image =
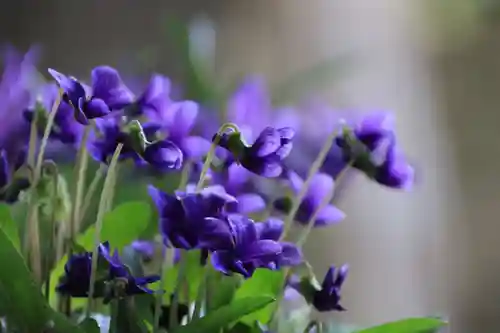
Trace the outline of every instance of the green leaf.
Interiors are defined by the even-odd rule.
[[[150,204],[143,202],[129,202],[121,205],[105,215],[103,222],[102,230],[100,239],[103,241],[109,241],[111,247],[121,250],[139,236],[148,225],[151,212]],[[56,265],[51,274],[50,281],[52,288],[50,296],[50,303],[54,308],[56,305],[56,294],[54,288],[58,283],[60,278],[64,273],[64,266],[67,260],[67,256],[64,256]],[[95,226],[93,225],[77,238],[77,244],[90,252],[94,244]],[[72,303],[77,307],[83,305],[86,301],[76,300]]]
[[[11,242],[16,249],[16,250],[20,251],[20,242],[18,225],[16,223],[12,218],[9,206],[5,204],[0,204],[0,227],[7,237]]]
[[[100,329],[98,324],[95,319],[91,318],[85,318],[79,325],[80,328],[87,333],[100,333]]]
[[[175,333],[188,333],[211,332],[217,332],[226,326],[238,320],[242,317],[265,307],[276,300],[274,298],[266,296],[262,296],[258,297],[250,297],[238,299],[235,300],[228,305],[224,306],[213,312],[197,320],[192,321],[191,323],[185,326],[182,326],[172,332]]]
[[[23,331],[30,332],[39,332],[46,328],[50,328],[51,332],[60,333],[70,332],[81,333],[85,333],[83,331],[71,323],[67,318],[51,309],[45,300],[39,288],[31,276],[29,271],[22,257],[11,241],[6,233],[0,229],[0,262],[6,263],[6,267],[0,271],[0,306],[8,321]]]
[[[284,276],[284,271],[273,271],[266,269],[257,269],[252,278],[244,281],[240,288],[236,291],[235,299],[242,299],[250,296],[263,295],[269,296],[275,298],[281,293]],[[270,305],[241,319],[241,321],[248,324],[252,324],[257,321],[266,324],[270,321],[271,317],[276,305],[274,304],[268,304]]]
[[[437,318],[410,318],[384,324],[369,328],[356,331],[355,333],[428,333],[438,329],[446,325],[447,323]]]
[[[209,277],[209,283],[208,287],[207,292],[209,299],[208,303],[209,307],[208,312],[211,312],[217,309],[230,303],[233,298],[238,287],[240,283],[240,278],[237,276],[227,276],[219,274],[211,274]],[[210,273],[216,273],[215,271]]]

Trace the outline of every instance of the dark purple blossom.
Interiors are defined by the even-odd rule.
[[[146,88],[140,96],[136,100],[132,106],[132,115],[137,116],[141,116],[143,115],[149,118],[153,121],[158,121],[162,110],[173,102],[170,99],[171,84],[170,80],[165,76],[158,74],[153,74]]]
[[[99,118],[108,115],[111,111],[121,109],[133,103],[133,95],[129,89],[123,83],[118,72],[110,66],[98,66],[92,70],[91,76],[92,84],[92,88],[90,89],[73,77],[62,74],[50,68],[49,72],[64,92],[63,96],[63,100],[71,104],[74,108],[76,121],[84,125],[89,125],[89,119]]]
[[[61,101],[54,119],[54,122],[51,129],[50,138],[57,140],[65,144],[74,145],[78,145],[80,141],[83,131],[83,126],[75,120],[73,107],[65,101]],[[30,123],[33,120],[35,112],[40,112],[38,120],[39,124],[41,125],[39,129],[39,136],[43,135],[46,123],[44,122],[50,113],[57,98],[58,92],[58,87],[54,84],[45,84],[40,89],[40,93],[27,109],[23,112],[25,117]]]
[[[242,140],[241,133],[225,133],[220,136],[219,146],[223,147],[232,153],[235,160],[248,170],[256,174],[269,178],[278,177],[282,174],[283,170],[282,160],[288,156],[292,149],[292,140],[295,134],[293,129],[288,127],[280,128],[276,129],[271,127],[266,127],[255,141],[253,145],[249,146]]]
[[[152,293],[153,291],[147,288],[147,284],[155,282],[159,280],[159,276],[134,277],[120,259],[117,252],[111,255],[109,247],[109,243],[105,242],[99,246],[98,256],[99,256],[98,278],[96,280],[94,297],[99,298],[104,297],[108,298],[145,293]],[[72,297],[88,297],[92,262],[92,251],[76,254],[69,258],[65,266],[65,273],[56,289],[60,293],[68,295]],[[109,287],[110,285],[114,286],[110,291]]]
[[[380,184],[393,188],[408,189],[412,187],[414,179],[414,169],[409,165],[397,146],[393,120],[391,116],[384,113],[375,113],[367,116],[358,123],[348,127],[341,136],[337,137],[336,142],[342,151],[344,161],[351,163],[353,167],[361,171]]]
[[[221,218],[225,213],[225,208],[227,204],[235,201],[236,199],[226,194],[211,188],[205,189],[198,193],[186,193],[178,191],[175,195],[168,194],[150,185],[147,189],[157,208],[159,215],[160,230],[163,237],[164,244],[167,246],[172,245],[173,247],[188,250],[198,248],[217,248],[217,244],[220,240],[218,226],[214,224],[211,218]]]
[[[344,265],[337,269],[335,266],[331,266],[326,274],[321,286],[321,290],[317,290],[314,294],[312,301],[313,306],[320,312],[335,311],[345,311],[345,308],[340,305],[341,295],[341,289],[348,273],[348,265]]]
[[[226,275],[233,273],[238,273],[247,278],[251,277],[257,268],[268,268],[275,269],[278,263],[284,260],[283,255],[283,245],[276,241],[271,239],[261,239],[255,223],[251,220],[242,215],[232,214],[227,216],[222,220],[212,219],[219,229],[220,241],[217,248],[213,250],[211,258],[214,268]]]
[[[322,173],[318,173],[313,178],[305,196],[301,203],[299,208],[294,218],[298,222],[302,224],[307,224],[326,196],[331,196],[334,189],[334,180],[329,176]],[[313,225],[317,227],[325,226],[344,220],[345,214],[334,205],[330,204],[321,209]],[[298,195],[305,182],[293,171],[287,171],[287,177],[292,191],[294,195]],[[274,206],[277,210],[288,213],[291,208],[291,199],[286,197],[275,199]]]

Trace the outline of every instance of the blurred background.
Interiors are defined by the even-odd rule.
[[[182,42],[171,32],[184,26],[191,26],[191,42],[219,85],[230,85],[246,74],[264,74],[279,103],[294,103],[307,95],[326,101],[332,108],[394,111],[402,145],[417,167],[418,184],[412,193],[397,193],[357,178],[340,199],[339,206],[347,212],[348,219],[336,227],[313,234],[315,241],[309,243],[306,254],[321,275],[331,263],[351,265],[351,274],[345,290],[344,305],[350,310],[337,316],[336,320],[363,326],[404,317],[423,315],[444,315],[451,320],[450,333],[500,332],[500,177],[500,16],[500,0],[289,0],[149,1],[115,0],[62,1],[0,0],[0,44],[10,43],[23,52],[36,43],[40,48],[40,70],[50,67],[76,75],[85,75],[95,65],[108,64],[118,68],[126,78],[147,77],[153,70],[162,73],[180,83],[188,82],[192,73],[185,70]]]

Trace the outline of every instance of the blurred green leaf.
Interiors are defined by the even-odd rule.
[[[240,278],[237,276],[227,276],[219,274],[218,272],[212,271],[209,277],[209,284],[207,289],[207,293],[209,298],[208,305],[209,305],[208,312],[211,312],[217,309],[230,303],[233,298],[238,287],[240,283]]]
[[[446,325],[447,323],[439,319],[435,318],[427,318],[410,318],[388,323],[369,328],[356,331],[355,333],[428,333],[438,329]]]
[[[259,297],[249,297],[238,299],[236,299],[228,305],[224,306],[213,312],[199,319],[193,321],[186,326],[182,326],[172,332],[174,333],[189,333],[212,332],[218,332],[223,328],[244,316],[252,313],[266,306],[275,301],[273,297],[261,296]]]
[[[22,257],[5,232],[0,229],[0,262],[7,264],[0,272],[0,308],[7,318],[8,322],[26,332],[40,332],[46,328],[50,328],[51,332],[60,333],[72,332],[79,333],[85,333],[80,329],[71,323],[67,318],[51,309],[45,300],[38,287],[32,277]]]
[[[102,230],[100,239],[103,241],[109,241],[111,247],[119,249],[120,251],[134,240],[138,238],[148,225],[151,213],[151,209],[149,204],[144,202],[129,202],[121,205],[105,215],[103,222]],[[51,274],[50,281],[52,288],[49,299],[52,306],[56,307],[56,294],[54,288],[58,283],[60,278],[64,273],[64,266],[67,260],[67,256],[64,256],[56,265]],[[95,225],[91,225],[86,231],[77,238],[77,244],[90,252],[94,244]],[[86,300],[75,300],[72,304],[76,307],[83,305]]]
[[[78,326],[86,333],[100,333],[100,329],[98,324],[95,319],[91,318],[85,318]]]
[[[4,204],[0,204],[0,227],[16,249],[18,251],[20,251],[20,242],[18,225],[16,223],[12,218],[9,205]]]
[[[242,299],[250,296],[263,295],[275,298],[278,296],[281,291],[284,277],[284,271],[274,271],[266,269],[257,269],[251,279],[245,280],[235,294],[235,300]],[[262,309],[244,317],[240,320],[243,322],[251,325],[257,321],[266,324],[270,321],[273,312],[277,304],[269,304],[268,306]]]

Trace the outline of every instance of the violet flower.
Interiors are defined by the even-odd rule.
[[[294,136],[294,130],[288,127],[276,129],[271,127],[267,127],[261,132],[259,136],[251,146],[246,145],[242,140],[240,133],[225,133],[220,136],[219,145],[232,153],[235,160],[248,170],[254,173],[268,178],[279,177],[283,171],[282,160],[288,156],[292,148],[292,140]],[[213,139],[214,141],[218,134]]]
[[[98,254],[99,258],[104,265],[104,270],[96,281],[94,297],[99,298],[103,297],[107,298],[120,297],[144,293],[153,293],[153,291],[147,288],[147,284],[155,282],[159,280],[159,276],[134,277],[130,273],[127,268],[121,261],[117,252],[111,255],[108,242],[103,242],[99,247]],[[61,278],[61,282],[56,288],[57,292],[68,295],[72,297],[88,297],[92,262],[92,251],[76,254],[69,258],[65,266],[65,275]],[[110,290],[109,285],[115,287]]]
[[[134,116],[145,116],[149,118],[153,121],[157,121],[161,111],[172,102],[170,98],[171,82],[167,77],[159,74],[154,74],[151,78],[143,93],[142,93],[130,107],[131,111],[130,113]]]
[[[409,165],[401,152],[397,148],[395,131],[392,117],[383,113],[375,113],[365,117],[359,123],[349,127],[343,134],[336,139],[336,143],[342,150],[344,161],[351,163],[353,167],[361,171],[378,183],[392,188],[405,189],[411,189],[414,179],[414,169]]]
[[[130,105],[133,101],[133,96],[130,90],[123,83],[118,72],[114,68],[107,66],[98,66],[92,70],[91,76],[92,80],[92,87],[90,95],[87,92],[88,88],[86,87],[75,78],[60,73],[50,68],[49,72],[64,92],[63,96],[63,100],[71,104],[74,108],[76,120],[83,125],[89,125],[89,119],[99,118],[105,116],[114,110],[118,110]]]
[[[347,276],[348,272],[348,265],[344,265],[337,269],[334,265],[330,267],[322,283],[321,290],[315,292],[313,296],[312,304],[317,310],[321,312],[334,311],[345,311],[345,308],[340,305],[341,295],[341,288]]]
[[[236,201],[235,199],[227,194],[221,193],[212,189],[206,189],[198,193],[189,193],[177,192],[176,195],[170,195],[150,185],[148,188],[149,194],[155,204],[159,214],[159,218],[160,230],[163,237],[163,241],[166,246],[172,245],[173,247],[188,250],[199,248],[216,248],[220,238],[218,226],[209,218],[222,218],[225,213],[225,208],[228,203]]]
[[[304,225],[306,225],[320,205],[325,196],[329,196],[333,193],[334,187],[334,180],[329,176],[323,173],[319,173],[314,176],[294,218],[294,220]],[[344,219],[346,215],[334,205],[330,204],[321,209],[314,222],[314,227],[321,227],[336,223]],[[295,196],[300,192],[304,182],[294,171],[287,171],[287,177],[292,191]],[[284,213],[288,213],[291,208],[291,199],[286,197],[276,199],[273,206],[278,210]]]

